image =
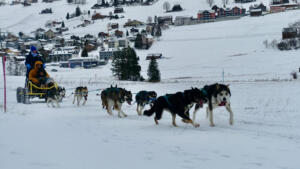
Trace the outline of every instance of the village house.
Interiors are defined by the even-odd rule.
[[[193,18],[190,16],[176,16],[174,21],[174,25],[176,26],[189,25],[193,24]]]
[[[161,25],[167,24],[168,25],[172,25],[173,23],[173,19],[172,15],[168,16],[161,16],[157,17],[157,23]]]
[[[52,62],[68,61],[68,60],[72,58],[72,54],[66,51],[62,50],[54,50],[47,56],[50,57],[46,59],[49,60]]]
[[[120,50],[112,49],[105,49],[107,50],[104,49],[100,51],[99,54],[99,59],[101,60],[105,60],[106,61],[110,59],[112,59],[113,56],[115,52],[117,52]]]
[[[114,13],[123,13],[124,11],[124,9],[120,7],[118,7],[114,9]]]
[[[119,38],[123,37],[123,32],[118,30],[115,30],[115,35],[118,39]]]
[[[262,9],[251,9],[249,10],[250,16],[261,16],[262,14]]]
[[[44,33],[44,38],[47,39],[52,39],[56,37],[56,33],[50,29]]]
[[[261,12],[266,12],[267,11],[267,7],[262,3],[261,3],[258,5],[256,4],[252,6],[252,4],[249,8],[249,12],[251,9],[260,9],[263,11]]]
[[[216,18],[215,11],[213,10],[205,10],[203,11],[199,11],[197,15],[197,18],[201,20],[205,20],[214,19]]]
[[[270,13],[276,13],[281,12],[285,12],[286,8],[279,5],[280,6],[276,5],[270,5]]]
[[[108,30],[117,29],[119,28],[119,24],[117,23],[109,23],[108,22],[107,27]]]
[[[131,20],[129,19],[124,25],[124,27],[138,27],[146,24],[144,24],[144,23],[137,20]]]
[[[102,15],[99,13],[95,13],[97,14],[92,15],[92,20],[103,19],[107,17],[108,16]]]
[[[40,14],[52,14],[52,9],[51,8],[47,8],[43,10],[42,10]]]

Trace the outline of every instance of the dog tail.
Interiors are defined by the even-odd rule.
[[[146,116],[152,116],[155,112],[155,103],[149,110],[145,110],[143,114]]]

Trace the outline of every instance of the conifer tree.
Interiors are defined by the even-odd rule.
[[[149,82],[160,82],[160,72],[158,68],[158,65],[156,59],[152,58],[150,61],[147,73]]]
[[[135,40],[135,48],[140,49],[144,48],[143,47],[142,36],[140,33],[138,33]]]
[[[140,60],[139,59],[136,54],[136,53],[133,48],[127,47],[129,48],[125,48],[121,51],[117,52],[115,52],[112,60],[112,69],[113,75],[119,79],[120,80],[134,80],[132,81],[140,80],[141,76],[140,75],[141,67],[138,62]]]

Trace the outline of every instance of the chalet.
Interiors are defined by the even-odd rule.
[[[137,20],[128,20],[124,25],[124,27],[138,27],[144,25],[144,23]]]
[[[26,1],[25,1],[22,3],[24,7],[31,6],[31,3],[30,3]]]
[[[176,16],[174,21],[174,25],[176,26],[189,25],[190,25],[192,21],[192,17],[190,16]]]
[[[282,39],[287,39],[296,38],[299,34],[300,33],[299,28],[293,27],[289,27],[291,28],[283,28],[282,33]]]
[[[266,12],[267,10],[266,6],[262,3],[258,5],[256,3],[254,6],[250,6],[249,9],[249,10],[254,9],[260,9],[263,11],[261,12]]]
[[[114,9],[114,13],[123,13],[124,11],[124,9],[120,7],[118,7]]]
[[[102,15],[99,13],[97,13],[93,15],[92,16],[92,20],[103,19],[104,19],[108,16]]]
[[[47,8],[43,10],[42,9],[41,14],[52,14],[52,9],[51,8]]]
[[[46,39],[54,39],[52,38],[56,37],[56,33],[50,29],[44,33],[45,40]]]
[[[100,60],[106,60],[106,61],[112,58],[115,52],[118,52],[115,50],[110,49],[106,50],[101,50],[99,53]]]
[[[261,16],[262,14],[262,9],[251,9],[249,10],[250,16]]]
[[[215,5],[212,7],[212,11],[213,9],[216,13],[219,9],[220,8],[216,5]]]
[[[227,16],[227,14],[224,8],[219,8],[217,12],[217,16],[219,17],[223,17]]]
[[[108,41],[108,48],[117,48],[118,46],[117,40],[114,38],[110,38]]]
[[[243,8],[235,7],[233,8],[232,9],[232,15],[234,16],[245,15],[246,10]]]
[[[88,43],[90,44],[85,45],[85,49],[86,48],[88,52],[90,52],[97,49],[97,45],[96,47],[94,44]]]
[[[108,30],[114,29],[118,29],[119,28],[119,24],[117,23],[108,23],[107,28],[108,26]]]
[[[165,25],[164,24],[168,25],[172,25],[173,23],[173,16],[169,15],[171,16],[161,16],[157,17],[157,23],[161,25]]]
[[[199,11],[197,15],[197,18],[200,20],[204,20],[215,19],[216,18],[215,11],[211,10],[205,10],[203,11]]]
[[[95,4],[90,8],[93,9],[99,9],[104,6],[101,4],[95,3],[97,4]]]
[[[48,56],[50,61],[53,62],[67,61],[72,58],[72,53],[66,52],[68,51],[60,50],[53,50]]]
[[[86,20],[85,18],[84,23],[83,21],[84,26],[90,25],[92,22],[90,20]]]
[[[270,13],[274,13],[283,12],[287,9],[286,8],[281,6],[275,5],[270,5]]]
[[[162,57],[162,53],[151,53],[146,56],[146,60],[155,59],[161,59]]]
[[[118,47],[121,48],[127,48],[129,45],[129,43],[127,39],[119,39],[118,42]]]
[[[130,31],[132,33],[139,33],[139,29],[133,28],[131,28]]]
[[[273,5],[284,4],[288,4],[289,2],[289,0],[271,0],[271,4]]]
[[[179,5],[181,4],[175,4],[172,8],[172,12],[182,11],[183,10],[181,6]]]
[[[123,31],[115,30],[115,35],[118,39],[119,38],[123,37]]]
[[[99,32],[98,35],[99,38],[105,38],[109,37],[109,34],[104,32]]]

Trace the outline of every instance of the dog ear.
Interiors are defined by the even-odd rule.
[[[220,87],[218,83],[216,86],[216,90],[219,90]]]

